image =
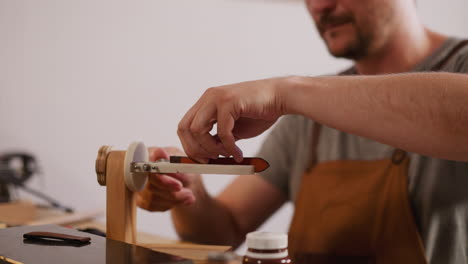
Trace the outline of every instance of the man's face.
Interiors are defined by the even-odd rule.
[[[397,0],[306,0],[307,7],[312,17],[321,36],[325,41],[330,53],[334,56],[347,58],[357,60],[364,57],[377,48],[384,45],[392,28],[395,7]]]

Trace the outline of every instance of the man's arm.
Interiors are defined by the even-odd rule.
[[[284,100],[285,112],[288,113],[304,115],[325,125],[350,133],[365,137],[396,147],[409,151],[445,159],[468,161],[468,76],[463,74],[441,73],[413,73],[409,74],[382,75],[378,76],[322,77],[318,78],[298,77],[289,78],[281,89]]]
[[[187,206],[176,206],[171,211],[173,220],[177,233],[185,240],[201,243],[230,245],[236,247],[240,245],[244,240],[247,233],[253,231],[279,208],[286,201],[286,197],[275,187],[257,175],[243,175],[238,177],[216,198],[210,196],[205,190],[201,182],[193,189],[197,200],[193,205]]]
[[[297,114],[305,116],[328,126],[350,133],[365,137],[409,151],[445,159],[468,161],[468,75],[447,73],[412,73],[379,76],[293,77],[266,79],[210,88],[186,114],[179,124],[178,133],[187,155],[204,162],[210,157],[204,153],[226,153],[233,156],[239,162],[242,158],[242,153],[236,145],[236,140],[255,137],[270,127],[283,114]],[[213,136],[209,133],[216,122],[218,134]]]

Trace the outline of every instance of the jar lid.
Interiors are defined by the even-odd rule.
[[[248,248],[264,250],[268,250],[281,249],[287,248],[288,244],[288,238],[287,234],[282,233],[266,232],[252,232],[247,234],[247,239],[246,243]]]

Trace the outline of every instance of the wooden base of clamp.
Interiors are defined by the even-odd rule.
[[[141,143],[132,143],[127,151],[112,151],[110,146],[103,146],[99,149],[98,156],[96,160],[96,171],[99,184],[106,186],[106,221],[107,237],[112,239],[134,244],[136,243],[136,211],[135,192],[144,185],[147,179],[135,178],[131,178],[131,174],[129,174],[129,162],[134,161],[146,161],[148,157],[146,147]]]

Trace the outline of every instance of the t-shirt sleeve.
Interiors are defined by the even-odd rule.
[[[277,188],[287,196],[285,197],[289,197],[289,179],[291,171],[292,162],[295,154],[294,149],[296,145],[294,139],[297,138],[297,119],[293,116],[283,116],[273,128],[262,144],[257,156],[264,158],[271,165],[268,169],[260,173],[260,176]]]
[[[459,73],[463,73],[468,74],[468,46],[465,46],[461,51],[459,56],[457,58],[455,65],[455,72]]]

